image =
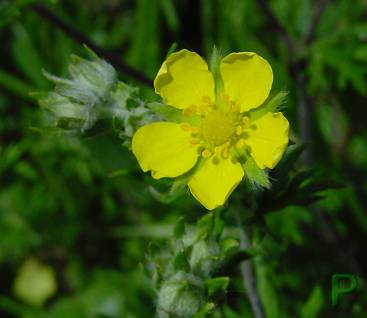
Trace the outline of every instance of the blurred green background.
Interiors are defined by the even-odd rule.
[[[309,144],[300,167],[313,167],[320,174],[346,184],[344,189],[323,192],[324,198],[311,206],[293,206],[267,215],[266,221],[274,236],[267,238],[268,253],[257,274],[258,286],[268,318],[302,317],[367,317],[367,295],[365,281],[367,274],[367,144],[366,105],[367,83],[367,0],[271,0],[114,0],[54,1],[0,0],[0,310],[0,317],[111,317],[154,317],[154,293],[149,280],[138,265],[144,258],[149,240],[169,240],[173,224],[181,214],[193,222],[206,211],[187,195],[168,205],[157,202],[147,188],[153,181],[141,172],[133,156],[113,133],[105,132],[81,137],[44,132],[45,115],[28,93],[49,90],[53,87],[42,75],[42,69],[64,77],[70,54],[85,55],[78,31],[115,58],[153,79],[172,44],[193,50],[208,58],[214,45],[224,54],[236,51],[254,51],[268,59],[274,70],[274,91],[288,90],[290,94],[284,111],[292,126],[291,138],[294,142]],[[231,285],[222,315],[228,318],[252,317],[248,301],[234,274],[234,281]],[[359,278],[359,290],[344,297],[337,308],[330,306],[331,276],[337,273],[352,273]],[[120,79],[138,86],[146,99],[157,99],[151,87],[141,82],[128,72],[120,71]],[[40,4],[73,29],[67,35],[59,24],[34,4]]]

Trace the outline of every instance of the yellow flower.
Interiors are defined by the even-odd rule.
[[[181,122],[156,122],[142,127],[133,135],[132,150],[144,172],[151,171],[152,177],[158,179],[164,177],[174,178],[189,172],[188,187],[195,198],[204,206],[210,210],[222,205],[237,186],[245,175],[243,162],[244,158],[252,158],[259,169],[273,168],[280,160],[288,144],[289,123],[282,113],[267,112],[259,116],[252,117],[250,110],[261,106],[268,96],[271,89],[273,78],[272,69],[267,61],[255,53],[249,52],[231,53],[222,59],[219,66],[222,83],[222,92],[216,91],[215,80],[206,63],[197,53],[186,50],[182,50],[170,55],[162,65],[154,81],[155,90],[162,98],[165,103],[182,111]]]

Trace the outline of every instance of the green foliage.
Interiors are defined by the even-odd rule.
[[[0,317],[43,318],[85,317],[124,318],[154,317],[157,303],[162,317],[170,317],[168,310],[179,311],[189,317],[231,318],[254,317],[239,266],[243,260],[251,260],[258,294],[267,317],[336,317],[365,317],[367,308],[365,243],[367,238],[366,196],[367,182],[367,135],[365,122],[367,24],[365,18],[366,0],[347,0],[327,1],[324,9],[318,7],[323,1],[299,0],[260,1],[256,0],[180,1],[164,0],[114,1],[72,1],[2,0],[0,4],[0,38],[2,43],[0,69]],[[193,49],[209,60],[217,81],[220,56],[239,51],[256,51],[269,61],[274,73],[273,92],[263,106],[250,111],[248,115],[255,118],[267,111],[283,111],[291,124],[290,138],[294,143],[276,168],[265,173],[248,160],[247,180],[262,187],[252,187],[245,183],[234,192],[228,205],[198,221],[205,211],[188,196],[185,176],[173,184],[167,180],[156,181],[142,174],[128,149],[132,135],[138,127],[155,119],[180,120],[177,110],[160,103],[152,88],[143,86],[130,74],[105,58],[111,55],[153,79],[165,56],[182,48]],[[361,283],[361,290],[344,298],[340,308],[331,308],[329,301],[331,275],[340,272],[356,273]],[[45,5],[65,23],[89,38],[107,52],[102,60],[84,48],[82,43],[60,29],[60,25],[36,12],[34,3]],[[294,44],[292,52],[284,42],[285,38],[259,5],[266,1]],[[243,224],[252,246],[245,248],[240,244],[239,223]],[[305,41],[318,9],[321,19],[316,23],[312,41]],[[149,260],[147,276],[138,265],[146,253]],[[48,111],[38,109],[34,96]],[[37,260],[37,266],[25,267],[31,260]],[[308,107],[309,120],[304,115],[304,104]],[[304,139],[304,123],[310,133]]]
[[[209,214],[201,218],[196,225],[187,225],[181,218],[177,223],[174,230],[174,240],[167,246],[163,246],[161,250],[151,247],[147,264],[148,271],[154,279],[154,283],[157,290],[157,315],[162,318],[187,317],[205,317],[213,308],[216,297],[226,291],[229,283],[229,277],[218,277],[212,276],[226,263],[234,248],[238,248],[238,243],[232,238],[223,236],[224,225],[219,213],[217,215]]]

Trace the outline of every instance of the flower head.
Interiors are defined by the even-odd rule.
[[[197,53],[186,50],[182,50],[170,55],[162,65],[154,81],[155,90],[167,105],[174,107],[182,112],[179,122],[170,122],[164,121],[152,123],[142,127],[133,136],[132,149],[143,171],[151,171],[153,178],[169,177],[173,178],[189,173],[188,187],[195,198],[210,211],[224,203],[246,174],[246,163],[250,160],[260,169],[273,168],[280,160],[288,144],[289,123],[281,112],[257,112],[255,117],[251,111],[261,106],[268,97],[272,85],[273,77],[272,69],[266,60],[255,53],[248,52],[232,53],[222,59],[219,66],[221,87],[215,87],[216,81],[207,64]]]

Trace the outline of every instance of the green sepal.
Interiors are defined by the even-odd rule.
[[[284,91],[282,91],[273,96],[268,98],[263,105],[259,107],[252,110],[250,110],[248,114],[252,121],[258,119],[267,113],[270,112],[272,113],[278,110],[280,106],[282,106],[285,102],[288,92]]]
[[[178,253],[175,257],[174,262],[174,266],[175,270],[181,270],[185,272],[190,272],[190,265],[187,259],[185,250],[182,250],[178,252]]]
[[[202,161],[200,157],[197,162],[193,168],[191,170],[175,179],[172,184],[171,188],[166,192],[160,192],[150,185],[149,190],[155,199],[163,203],[168,204],[172,202],[178,198],[180,196],[185,193],[186,189],[186,186],[192,176],[198,168],[202,163]]]
[[[83,120],[85,116],[85,110],[83,105],[77,103],[73,103],[67,98],[58,94],[53,92],[47,93],[39,93],[37,92],[30,95],[39,101],[38,102],[41,108],[44,108],[50,111],[54,114],[56,118],[63,118],[78,119]]]
[[[208,295],[211,296],[218,293],[225,292],[228,287],[230,280],[230,278],[228,277],[217,277],[215,278],[209,279],[205,281],[205,283],[207,287]]]
[[[173,53],[177,50],[177,42],[173,42],[169,48],[166,54],[166,58],[167,58]]]
[[[209,65],[210,66],[210,70],[213,75],[215,83],[215,87],[216,95],[218,96],[223,90],[223,81],[221,76],[220,69],[221,56],[216,47],[214,45]]]
[[[149,190],[153,197],[158,201],[162,203],[168,204],[172,202],[182,195],[184,192],[185,194],[185,188],[188,180],[184,178],[177,178],[173,183],[169,190],[166,192],[161,192],[157,190],[152,186],[149,187]]]
[[[175,122],[181,122],[182,120],[182,113],[180,110],[166,104],[157,102],[150,102],[152,103],[147,103],[147,107],[155,113],[160,117],[168,121]]]
[[[242,165],[248,179],[252,184],[258,185],[264,188],[269,189],[271,186],[271,184],[267,174],[265,170],[259,168],[253,158],[249,156],[245,162]]]
[[[203,318],[207,316],[215,308],[215,304],[213,303],[206,303],[203,308],[201,308],[199,312],[194,316],[192,317],[195,318]]]

